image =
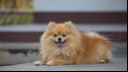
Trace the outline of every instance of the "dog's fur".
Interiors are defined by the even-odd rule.
[[[43,55],[43,58],[40,60],[35,62],[36,65],[40,65],[44,64],[49,65],[57,65],[74,64],[87,64],[94,63],[105,62],[109,62],[111,59],[112,58],[111,49],[108,39],[106,38],[105,37],[93,32],[82,32],[78,31],[74,25],[70,20],[69,22],[61,23],[49,22],[49,25],[47,29],[41,37],[40,42],[40,50]],[[61,37],[63,41],[67,41],[62,45],[58,46],[59,45],[55,43],[57,37]],[[53,35],[56,34],[56,36]],[[65,34],[64,36],[62,35]]]

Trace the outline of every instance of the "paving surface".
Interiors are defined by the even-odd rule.
[[[18,70],[23,71],[27,71],[25,70],[30,71],[127,71],[127,43],[117,43],[119,44],[115,44],[111,45],[115,48],[113,48],[113,58],[111,63],[103,64],[89,64],[73,65],[68,65],[52,66],[48,66],[44,65],[40,66],[36,66],[32,63],[16,64],[17,65],[5,66],[0,66],[0,71],[20,71]]]
[[[127,69],[127,65],[126,58],[115,58],[113,62],[105,64],[90,64],[76,65],[67,65],[53,66],[48,66],[44,65],[40,66],[34,66],[34,64],[32,63],[18,64],[19,65],[6,66],[0,67],[0,71],[20,71],[18,70],[23,71],[27,71],[25,70],[30,71],[126,71]]]

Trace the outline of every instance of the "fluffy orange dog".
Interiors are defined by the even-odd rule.
[[[43,58],[40,60],[35,62],[34,64],[36,65],[40,65],[44,64],[49,65],[58,65],[75,64],[86,64],[93,63],[104,62],[108,62],[110,61],[112,57],[111,52],[111,48],[109,44],[109,41],[104,37],[93,32],[82,32],[78,31],[71,21],[63,23],[60,23],[50,22],[48,27],[47,29],[41,37],[40,42],[40,50],[43,55]]]

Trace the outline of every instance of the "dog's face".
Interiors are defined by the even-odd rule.
[[[73,24],[71,22],[67,22],[59,24],[52,22],[50,22],[47,30],[46,29],[47,33],[47,37],[49,38],[50,42],[51,42],[59,48],[61,48],[66,45],[69,44],[70,39],[71,41],[71,36],[73,36],[72,33],[73,28]]]
[[[67,40],[68,42],[67,32],[62,31],[64,32],[54,30],[52,38],[57,46],[60,47],[62,47],[66,42]]]

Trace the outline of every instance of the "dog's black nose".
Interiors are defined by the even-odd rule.
[[[60,38],[58,38],[58,41],[61,42],[63,40]]]

